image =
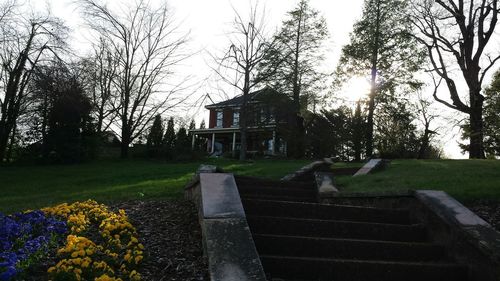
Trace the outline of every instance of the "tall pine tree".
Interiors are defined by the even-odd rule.
[[[150,129],[147,139],[147,146],[151,148],[156,148],[161,147],[163,140],[163,136],[164,130],[161,115],[156,115],[153,123]]]
[[[174,125],[174,120],[171,116],[167,123],[167,127],[165,131],[165,134],[163,138],[163,142],[164,152],[167,159],[173,159],[174,157],[174,152],[176,137]]]
[[[325,18],[316,10],[311,7],[308,0],[301,0],[296,7],[287,13],[287,18],[283,21],[282,26],[275,38],[275,46],[269,49],[264,60],[261,64],[259,76],[263,78],[269,78],[273,81],[268,81],[275,89],[290,96],[293,101],[293,111],[296,116],[293,132],[289,138],[289,149],[296,158],[304,156],[305,142],[304,119],[301,114],[301,110],[307,108],[308,104],[314,107],[317,101],[317,94],[320,90],[324,75],[318,69],[318,65],[323,61],[322,46],[323,42],[328,36],[328,32]]]
[[[405,17],[404,13],[408,8],[408,0],[365,0],[361,19],[354,24],[353,31],[350,36],[350,43],[343,47],[336,78],[338,83],[344,82],[355,76],[370,76],[371,88],[368,100],[368,109],[366,135],[366,151],[367,157],[371,157],[373,153],[374,121],[375,112],[377,103],[385,101],[384,95],[393,94],[399,87],[408,86],[412,88],[419,87],[420,83],[413,78],[413,74],[419,70],[424,58],[424,50],[419,48],[411,33],[412,29],[410,21]]]

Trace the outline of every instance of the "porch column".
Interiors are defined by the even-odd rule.
[[[235,152],[236,144],[236,132],[233,132],[232,150],[232,154],[234,158],[236,155],[236,150]]]
[[[211,153],[214,153],[215,147],[215,133],[213,133],[212,136],[211,149]]]
[[[192,151],[196,150],[195,149],[195,133],[192,133]]]
[[[275,155],[276,153],[276,131],[273,131],[272,147],[272,155]]]

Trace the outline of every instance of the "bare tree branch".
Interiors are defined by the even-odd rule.
[[[129,145],[142,134],[157,114],[160,114],[185,101],[190,96],[181,90],[185,90],[180,84],[169,90],[164,82],[173,78],[174,68],[181,62],[192,55],[185,51],[189,35],[180,33],[178,24],[174,22],[172,14],[166,3],[154,7],[147,1],[141,0],[132,5],[121,5],[123,13],[115,13],[99,0],[80,0],[76,1],[81,7],[89,25],[108,41],[118,63],[118,69],[113,83],[118,96],[117,101],[113,107],[118,114],[121,131],[122,147],[122,157],[127,157]],[[186,82],[185,78],[181,84]]]

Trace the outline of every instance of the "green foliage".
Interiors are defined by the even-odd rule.
[[[393,159],[396,158],[417,158],[420,145],[420,141],[417,135],[417,129],[413,122],[416,117],[408,108],[404,102],[394,101],[390,103],[382,104],[378,111],[376,127],[375,146],[378,151],[380,157]]]
[[[361,107],[359,103],[354,113],[350,107],[342,106],[328,111],[324,110],[319,114],[311,114],[306,117],[306,125],[308,145],[308,156],[315,158],[328,157],[332,157],[344,161],[359,161],[363,152],[362,146],[364,141],[366,123],[364,115],[361,111]]]
[[[206,148],[203,141],[199,136],[195,136],[194,145],[194,149],[193,153],[198,156],[204,155]],[[195,130],[196,128],[196,124],[194,120],[192,120],[189,126],[189,130]],[[204,119],[200,125],[200,127],[205,126],[204,123]],[[191,139],[193,133],[189,133],[189,138]]]
[[[172,116],[168,121],[167,126],[164,137],[163,138],[163,148],[165,155],[166,159],[173,159],[174,157],[175,141],[176,137],[175,135],[174,120]]]
[[[282,22],[282,26],[275,37],[275,46],[269,50],[264,61],[260,66],[260,76],[268,77],[272,79],[270,82],[275,89],[292,97],[297,107],[300,104],[299,108],[306,109],[308,104],[311,105],[316,102],[316,96],[321,86],[323,74],[318,70],[318,66],[324,58],[322,50],[323,44],[328,35],[326,20],[319,12],[311,7],[308,0],[301,0],[296,7],[287,13],[286,19]]]
[[[50,163],[73,163],[96,157],[99,138],[95,132],[93,121],[91,117],[91,104],[82,87],[74,74],[65,66],[57,62],[50,65],[38,68],[32,86],[35,92],[33,101],[35,105],[29,123],[34,129],[34,133],[30,135],[31,141],[41,143],[41,149],[37,152],[44,161]]]
[[[339,86],[354,76],[370,76],[373,66],[376,66],[377,84],[377,89],[379,93],[383,92],[387,94],[395,90],[398,86],[405,85],[410,88],[417,88],[422,84],[414,78],[413,74],[420,69],[424,59],[424,50],[418,46],[417,42],[411,35],[412,27],[404,12],[408,9],[408,0],[365,0],[363,8],[362,18],[354,24],[353,31],[350,36],[350,43],[344,46],[336,73],[335,86]]]
[[[150,131],[147,138],[147,145],[150,147],[159,147],[162,145],[164,129],[163,128],[163,124],[162,120],[161,115],[156,115],[153,123],[150,129]]]
[[[491,83],[484,91],[484,97],[485,97],[483,109],[483,137],[484,141],[483,143],[486,156],[491,158],[500,157],[500,71],[497,71],[494,75]],[[462,132],[461,137],[463,140],[470,139],[471,132],[469,119],[461,126]],[[469,151],[469,143],[459,143],[460,147],[464,153]]]
[[[311,7],[308,0],[301,0],[294,9],[288,12],[286,18],[274,39],[274,43],[268,50],[263,60],[259,65],[258,79],[265,81],[279,92],[290,96],[293,101],[291,111],[295,113],[296,117],[290,119],[292,129],[287,140],[289,155],[299,158],[304,157],[305,143],[304,117],[300,116],[309,107],[315,107],[318,102],[317,95],[324,86],[323,82],[326,75],[320,72],[318,68],[324,58],[322,50],[323,41],[328,37],[326,19],[319,12]]]
[[[493,156],[500,157],[500,71],[497,71],[494,76],[493,80],[491,84],[485,91],[485,99],[483,111],[484,123],[483,122],[484,143],[484,147],[485,153],[489,156]]]
[[[414,77],[414,73],[422,68],[424,57],[424,49],[420,47],[412,35],[412,26],[405,13],[408,9],[409,0],[365,0],[363,8],[362,18],[354,24],[353,31],[350,36],[350,43],[343,47],[333,86],[335,90],[340,90],[342,85],[353,77],[371,77],[371,90],[368,99],[368,111],[366,133],[366,153],[368,157],[372,157],[375,139],[375,125],[377,116],[376,109],[382,103],[387,102],[387,96],[396,96],[406,92],[413,92],[423,84]]]
[[[148,155],[151,157],[157,157],[161,156],[161,151],[162,149],[164,129],[162,120],[161,115],[156,115],[153,123],[150,129],[149,133],[147,137],[147,143]]]
[[[191,159],[192,155],[191,146],[191,141],[189,137],[185,128],[184,127],[180,127],[176,134],[175,145],[174,144],[175,150],[175,158],[178,160],[187,160]]]

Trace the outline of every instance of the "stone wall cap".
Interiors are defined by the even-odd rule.
[[[200,176],[202,208],[204,218],[208,219],[213,218],[244,218],[245,216],[244,210],[241,202],[240,197],[233,174],[225,173],[201,173]]]
[[[445,222],[455,227],[457,227],[465,233],[470,241],[478,246],[481,251],[490,256],[497,262],[500,262],[500,233],[495,230],[491,225],[464,206],[455,199],[443,191],[431,190],[417,190],[415,193],[415,197],[432,211]]]

